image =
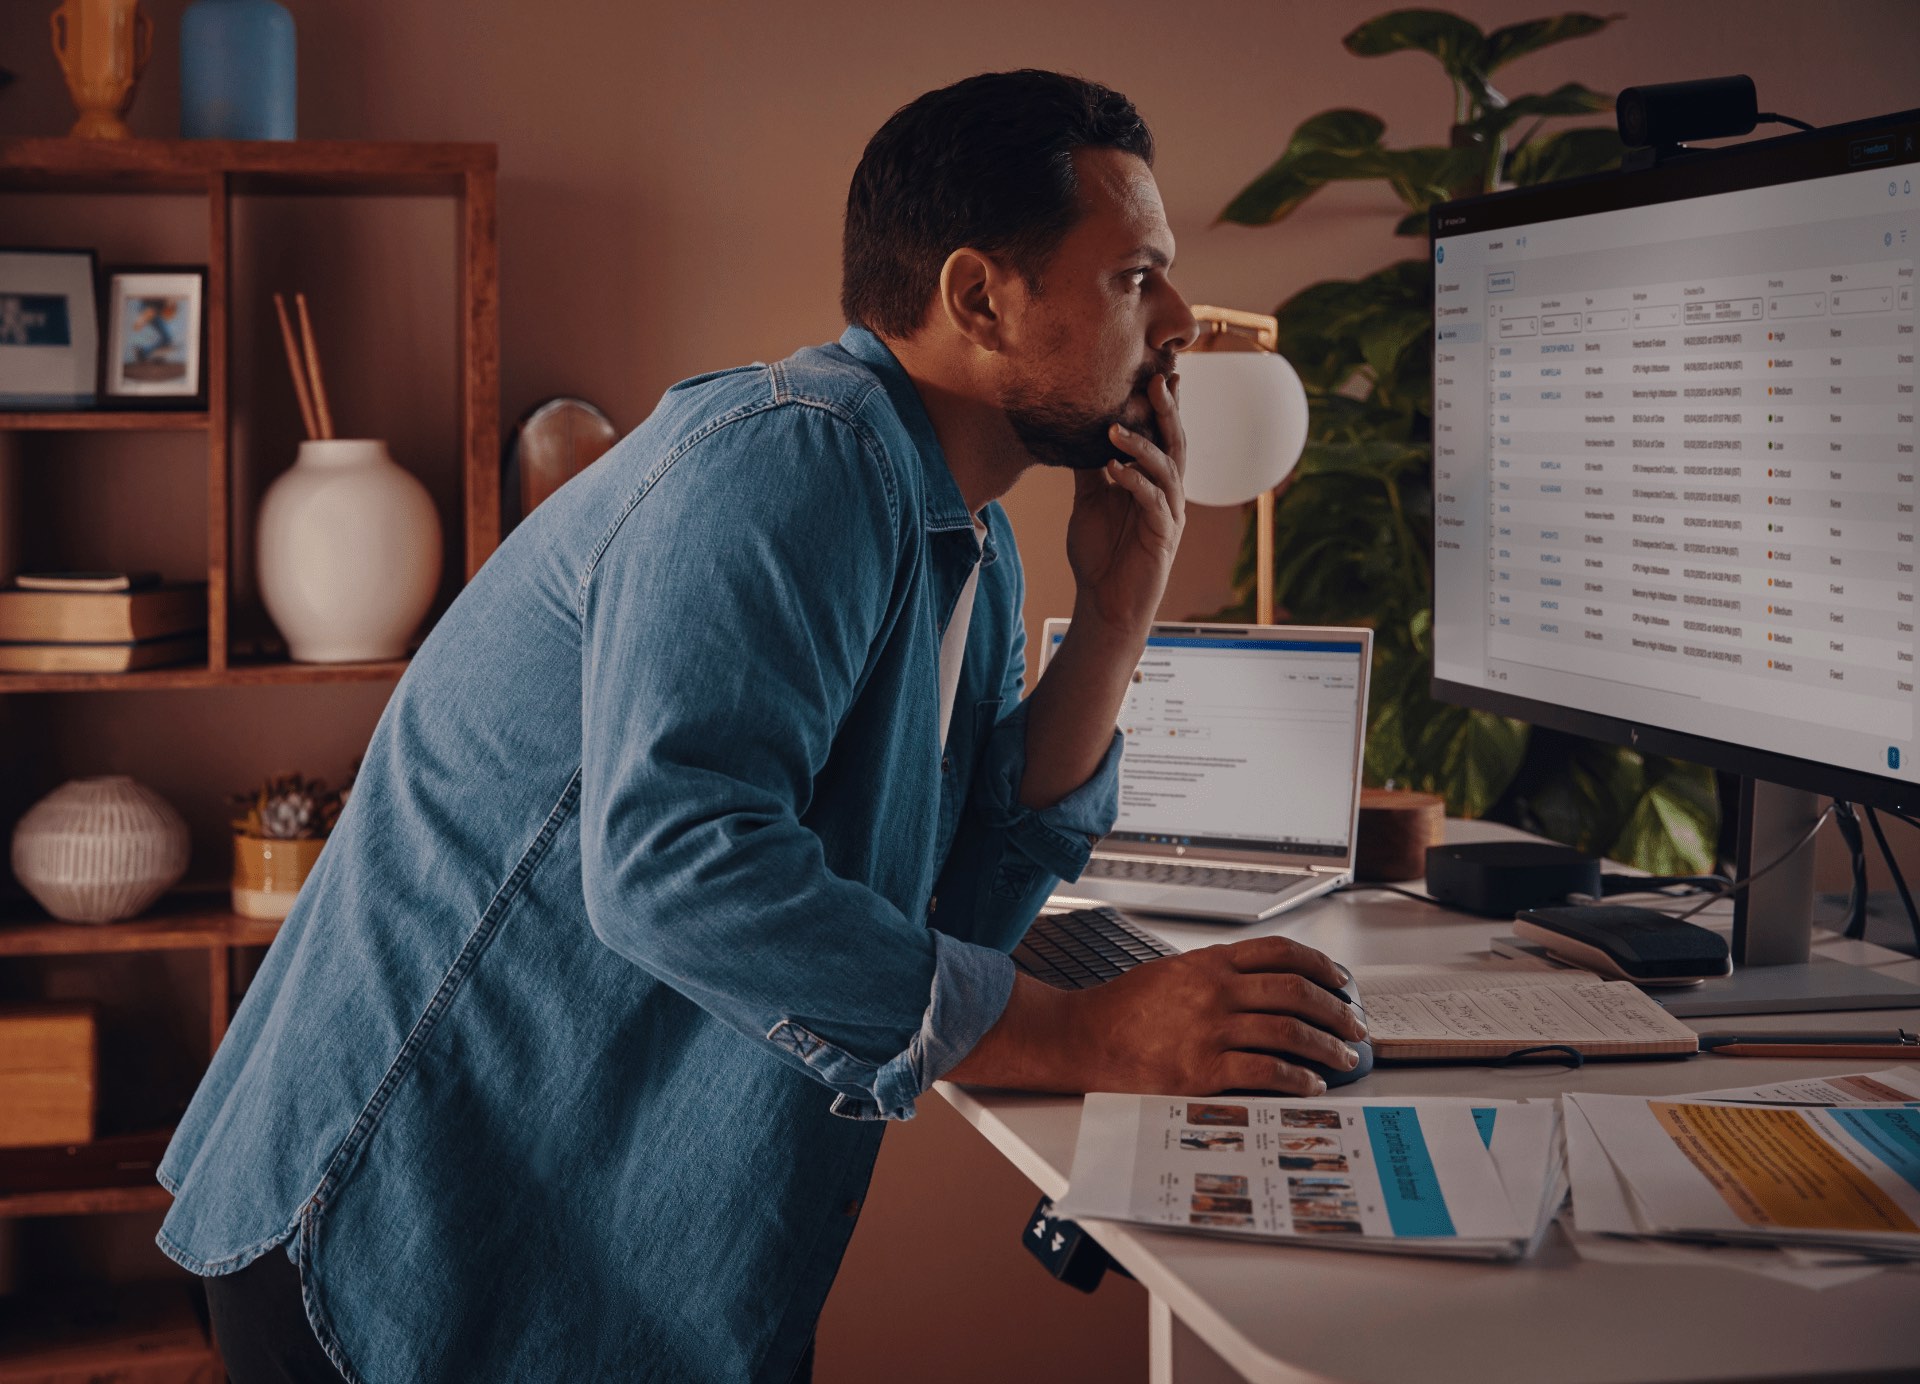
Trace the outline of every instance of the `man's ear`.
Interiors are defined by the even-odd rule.
[[[1004,268],[987,254],[964,246],[950,253],[942,269],[937,292],[937,307],[953,329],[983,351],[1000,352],[1019,276]]]

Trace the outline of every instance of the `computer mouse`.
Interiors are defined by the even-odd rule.
[[[1354,1068],[1347,1070],[1332,1068],[1320,1063],[1297,1058],[1290,1059],[1298,1065],[1316,1073],[1325,1081],[1329,1089],[1353,1083],[1370,1073],[1374,1064],[1373,1050],[1370,1042],[1364,1039],[1347,1043],[1357,1053],[1359,1060]],[[1360,1011],[1364,1022],[1364,1008],[1359,1001],[1350,977],[1345,987],[1323,987]]]

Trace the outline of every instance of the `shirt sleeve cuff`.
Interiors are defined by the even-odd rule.
[[[1094,842],[1112,830],[1118,814],[1118,773],[1124,745],[1124,737],[1116,728],[1102,762],[1085,782],[1062,799],[1043,809],[1026,808],[1018,802],[1018,788],[1025,771],[1024,716],[1020,724],[1009,728],[1017,730],[1017,748],[999,748],[1003,756],[1018,756],[1011,765],[1006,826],[1008,841],[1050,874],[1067,881],[1077,880],[1087,864]]]
[[[969,1054],[983,1035],[1000,1019],[1013,986],[1014,966],[1010,957],[994,949],[964,942],[932,929],[935,952],[935,966],[929,1005],[921,1026],[904,1051],[878,1069],[870,1097],[839,1094],[831,1107],[834,1114],[857,1119],[911,1119],[917,1098]]]

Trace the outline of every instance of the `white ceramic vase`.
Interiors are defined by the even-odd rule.
[[[272,483],[262,500],[257,529],[257,572],[263,602],[295,661],[318,663],[388,660],[402,657],[434,598],[441,574],[442,538],[437,514],[425,486],[392,460],[382,440],[318,440],[302,442],[295,465]]]
[[[125,776],[75,779],[32,806],[13,831],[11,865],[22,886],[55,917],[69,922],[104,923],[131,917],[143,911],[184,874],[189,860],[189,833],[184,819],[159,794]]]

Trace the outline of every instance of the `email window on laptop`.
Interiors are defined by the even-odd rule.
[[[1125,737],[1118,820],[1102,846],[1125,850],[1128,844],[1342,860],[1348,853],[1354,806],[1357,726],[1363,689],[1363,643],[1353,640],[1173,633],[1161,626],[1149,639],[1119,716]],[[1062,633],[1050,628],[1049,639],[1056,647]]]

